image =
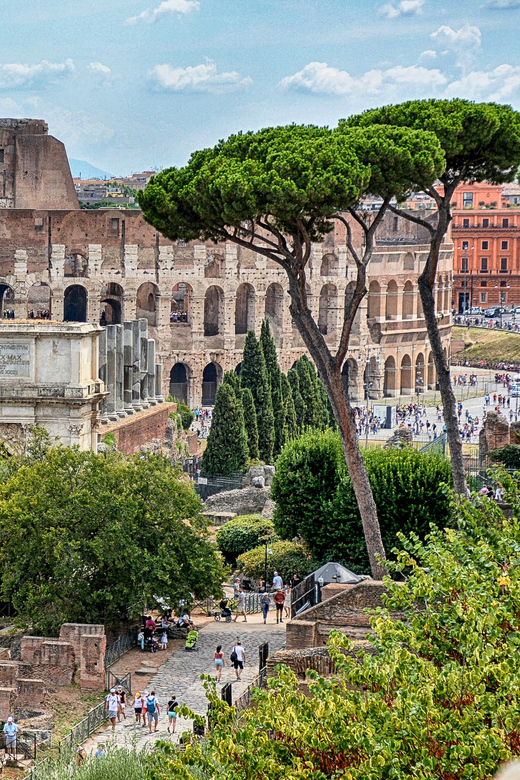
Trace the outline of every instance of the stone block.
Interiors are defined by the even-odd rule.
[[[153,675],[157,673],[157,668],[153,667],[141,667],[135,671],[135,675],[140,676],[148,676]]]
[[[42,705],[46,694],[46,686],[43,680],[39,679],[26,679],[18,678],[16,682],[17,688],[17,695],[16,706],[17,710],[24,707],[31,708]]]
[[[16,689],[11,687],[0,687],[0,721],[5,722],[8,716],[13,713],[17,694]]]
[[[217,513],[232,512],[238,515],[255,514],[261,514],[266,503],[269,497],[269,488],[262,488],[249,487],[230,491],[225,491],[209,497],[204,504],[205,510]]]
[[[5,647],[0,647],[0,660],[9,660],[10,658],[10,653],[9,648]]]
[[[20,648],[21,660],[31,665],[32,669],[31,675],[35,678],[42,678],[48,683],[56,685],[68,685],[73,682],[76,669],[76,658],[72,643],[58,639],[53,639],[42,637],[23,637]]]
[[[265,467],[264,465],[264,472],[265,482],[266,486],[270,486],[272,483],[273,478],[275,473],[275,466],[270,465],[266,465]]]
[[[80,660],[80,651],[81,637],[88,634],[98,636],[105,633],[105,627],[101,624],[87,624],[65,623],[61,625],[59,639],[70,642],[73,646],[76,657]]]
[[[286,647],[288,650],[312,647],[316,646],[316,625],[315,621],[293,620],[286,625]]]
[[[262,476],[254,476],[256,477],[252,477],[252,486],[258,488],[264,488],[265,486],[265,478]]]
[[[82,634],[80,641],[80,663],[81,669],[80,684],[81,690],[103,691],[105,687],[105,666],[104,661],[106,646],[106,637],[103,632],[97,635],[93,634]]]

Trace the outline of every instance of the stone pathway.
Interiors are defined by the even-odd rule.
[[[198,652],[186,652],[183,647],[176,650],[151,679],[147,687],[149,691],[155,690],[161,709],[158,732],[149,734],[147,724],[146,729],[135,724],[132,706],[127,705],[127,719],[116,725],[115,733],[109,727],[100,731],[85,743],[87,752],[94,751],[99,743],[115,743],[122,746],[134,744],[140,750],[160,739],[168,739],[166,707],[170,694],[174,693],[179,703],[185,703],[198,714],[206,714],[207,704],[201,673],[214,675],[213,655],[217,645],[221,643],[226,661],[222,676],[222,684],[233,681],[233,702],[241,695],[258,674],[258,647],[265,642],[269,642],[270,654],[282,648],[285,641],[285,626],[273,624],[264,626],[257,616],[249,616],[253,621],[232,623],[212,622],[207,624],[199,631]],[[229,660],[232,648],[239,638],[246,651],[246,663],[240,682],[236,682],[235,673]],[[180,734],[187,730],[192,730],[192,722],[179,717],[174,741],[178,741]],[[148,655],[145,660],[151,665],[158,660],[157,656]],[[132,685],[134,691],[139,690],[139,678],[134,676]]]

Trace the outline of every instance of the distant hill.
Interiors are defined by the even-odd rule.
[[[113,175],[96,167],[85,161],[69,158],[69,162],[73,179],[74,178],[89,179],[95,178],[108,179]]]

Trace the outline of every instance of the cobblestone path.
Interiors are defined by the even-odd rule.
[[[271,654],[282,647],[285,641],[285,627],[274,624],[265,626],[261,623],[208,623],[199,633],[198,652],[186,652],[183,647],[175,650],[168,660],[163,664],[147,686],[149,691],[155,690],[161,709],[158,731],[149,735],[146,728],[135,726],[132,706],[127,705],[127,719],[116,725],[116,730],[112,733],[111,726],[95,734],[85,745],[88,752],[95,750],[98,743],[135,744],[138,750],[152,744],[158,739],[168,738],[166,707],[170,694],[174,693],[179,703],[185,703],[198,714],[206,714],[207,704],[203,683],[200,679],[201,673],[214,675],[213,655],[217,645],[221,643],[226,661],[222,676],[222,683],[233,682],[233,702],[241,695],[258,674],[258,647],[268,641]],[[246,650],[246,662],[241,681],[237,682],[229,657],[238,638]],[[192,729],[192,722],[179,717],[174,741],[185,731]],[[139,690],[139,678],[134,676],[132,683],[134,691]],[[146,655],[146,662],[152,666],[157,657]]]

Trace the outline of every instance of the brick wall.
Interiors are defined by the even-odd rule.
[[[102,440],[109,433],[113,434],[116,440],[117,449],[128,455],[138,452],[141,447],[155,440],[164,441],[169,414],[176,411],[176,403],[163,403],[112,425],[103,426],[100,430],[100,436]]]
[[[294,650],[280,650],[269,656],[267,662],[267,677],[273,677],[277,666],[281,664],[289,667],[300,680],[305,680],[307,670],[313,670],[322,676],[328,676],[334,674],[336,670],[332,659],[327,648],[316,647]],[[344,654],[348,656],[354,656],[361,650],[373,654],[375,651],[372,645],[368,642],[359,642],[350,650],[343,650]]]
[[[61,625],[59,638],[72,644],[76,658],[80,658],[81,637],[84,635],[104,635],[105,629],[102,624],[82,624],[66,623]]]

